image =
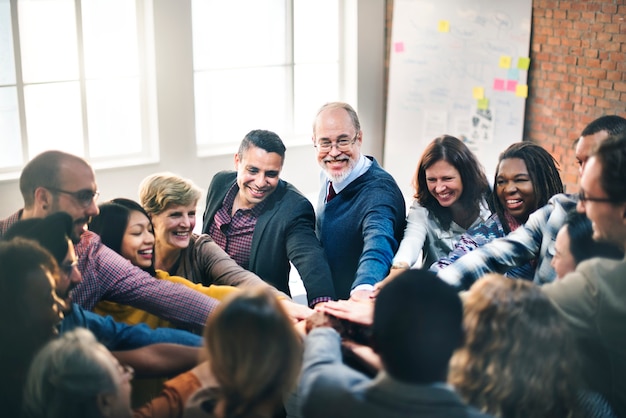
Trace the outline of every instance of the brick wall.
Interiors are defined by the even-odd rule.
[[[579,0],[569,1],[547,0],[533,0],[531,43],[530,49],[531,65],[529,73],[529,95],[527,100],[524,139],[532,141],[544,147],[560,162],[563,181],[568,192],[577,192],[578,171],[575,163],[573,143],[587,124],[597,117],[608,114],[616,114],[626,117],[626,0]],[[387,37],[389,45],[393,0],[387,0]]]
[[[531,43],[531,65],[529,75],[529,94],[526,107],[525,138],[541,145],[554,155],[561,164],[562,178],[569,192],[577,191],[578,174],[574,156],[573,143],[587,124],[597,117],[608,114],[616,114],[626,117],[626,0],[579,0],[575,1],[533,0]]]

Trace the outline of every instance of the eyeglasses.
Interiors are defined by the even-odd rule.
[[[595,202],[616,203],[620,203],[614,199],[608,198],[603,198],[593,197],[587,196],[583,190],[579,190],[581,191],[578,194],[578,199],[583,203],[588,201]]]
[[[319,152],[330,152],[334,146],[338,151],[343,152],[348,151],[350,148],[356,141],[358,137],[358,132],[353,139],[339,139],[334,143],[330,141],[326,140],[320,142],[314,145],[315,149],[316,147]]]
[[[65,262],[60,265],[60,269],[65,275],[69,277],[72,273],[74,269],[74,268],[78,266],[78,262],[79,261],[75,260],[72,262]]]
[[[88,207],[95,201],[96,201],[100,193],[99,191],[94,191],[87,189],[81,190],[74,192],[64,190],[52,187],[44,187],[47,189],[54,192],[59,193],[63,193],[71,196],[84,208]]]

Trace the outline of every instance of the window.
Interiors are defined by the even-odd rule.
[[[0,176],[6,177],[15,176],[25,162],[45,149],[59,149],[86,157],[97,167],[126,165],[156,159],[156,131],[150,128],[154,122],[152,90],[150,35],[150,2],[141,0],[0,0],[0,135],[3,151],[0,157]]]
[[[308,143],[311,133],[311,124],[316,111],[325,102],[339,100],[340,60],[340,0],[192,0],[193,58],[194,62],[196,140],[199,156],[233,152],[245,134],[252,129],[266,129],[274,131],[288,144]]]

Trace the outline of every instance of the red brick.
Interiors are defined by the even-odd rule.
[[[600,97],[600,98],[604,97],[604,91],[603,89],[595,88],[590,88],[589,91],[589,95],[595,97]]]
[[[589,25],[587,22],[575,21],[572,28],[584,31],[587,31],[589,27]]]
[[[556,20],[561,19],[565,19],[567,18],[567,14],[566,10],[554,10],[553,13],[553,18]]]
[[[616,91],[608,90],[609,91],[605,91],[605,95],[604,97],[608,100],[613,100],[617,101],[620,99],[620,95],[621,93]]]
[[[601,61],[601,65],[602,67],[602,62],[607,60],[611,57],[609,57],[609,53],[605,51],[600,51],[599,56],[598,56]]]
[[[580,46],[581,44],[580,36],[580,31],[569,30],[566,38],[562,39],[562,44],[568,46]]]
[[[580,95],[576,94],[570,94],[569,98],[572,103],[577,104],[581,103],[582,102],[582,98]]]
[[[602,69],[595,69],[591,71],[591,76],[597,79],[605,79],[607,74],[607,71]]]
[[[563,60],[566,64],[571,65],[576,65],[577,63],[578,58],[574,56],[568,55],[566,56],[565,56]]]
[[[588,12],[582,12],[581,15],[581,19],[587,21],[594,22],[595,20],[595,14],[596,13],[587,11]],[[568,12],[568,16],[569,18],[569,14]]]
[[[586,66],[590,67],[591,68],[600,68],[600,60],[598,59],[588,59],[584,60]]]
[[[598,31],[596,35],[596,39],[599,41],[606,42],[611,41],[614,35],[613,34],[605,33],[602,31]]]
[[[583,104],[575,104],[574,107],[574,112],[580,114],[580,113],[584,114],[588,112],[589,108],[587,105]]]
[[[570,4],[570,8],[573,10],[577,10],[582,11],[586,10],[586,4],[582,2],[576,1],[575,1]]]
[[[623,74],[622,72],[614,71],[608,71],[606,77],[607,80],[616,81],[621,81],[622,79]],[[615,63],[612,63],[614,68],[615,68]]]
[[[594,49],[588,49],[584,51],[584,56],[590,58],[597,58],[598,56],[598,50]]]
[[[599,99],[597,100],[596,101],[596,105],[597,107],[607,109],[612,107],[610,102],[607,100],[603,99]]]
[[[617,5],[613,4],[603,4],[602,7],[602,12],[606,14],[613,14],[617,13]]]
[[[581,18],[581,12],[579,11],[572,10],[568,10],[566,14],[566,19],[567,19],[571,21],[580,20]]]
[[[608,24],[604,25],[604,31],[608,33],[623,33],[621,30],[621,25],[620,25],[616,23],[611,23],[613,24]]]
[[[610,56],[611,60],[623,63],[626,59],[626,53],[622,53],[614,52],[610,54]]]
[[[596,102],[596,99],[591,97],[586,96],[588,97],[582,97],[582,103],[583,105],[594,106]]]
[[[583,81],[583,85],[589,87],[595,87],[598,85],[598,81],[597,79],[589,78],[585,78]]]
[[[587,11],[591,11],[596,12],[601,10],[601,5],[597,3],[589,3],[587,6]]]
[[[620,101],[622,102],[626,102],[626,93],[622,92],[620,96]]]
[[[597,13],[596,16],[596,22],[604,23],[608,23],[612,22],[612,16],[611,14],[607,14]]]
[[[626,92],[626,82],[615,82],[613,85],[614,90],[622,92]]]
[[[560,37],[552,37],[548,38],[548,45],[561,45],[561,42]]]
[[[598,80],[598,87],[607,90],[609,90],[613,88],[613,82],[605,80]]]

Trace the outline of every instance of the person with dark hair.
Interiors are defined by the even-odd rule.
[[[543,148],[529,142],[520,142],[510,145],[500,156],[495,175],[494,186],[495,190],[491,197],[491,206],[495,209],[495,213],[483,223],[470,229],[464,234],[460,238],[452,252],[432,265],[431,269],[438,270],[450,264],[463,255],[497,238],[505,236],[516,229],[527,221],[530,214],[539,208],[544,206],[552,196],[563,192],[563,186],[555,159]],[[507,276],[514,278],[532,279],[534,275],[534,266],[537,262],[533,261],[508,271]]]
[[[467,230],[484,222],[491,214],[487,202],[490,192],[490,188],[482,167],[476,157],[462,141],[452,136],[444,135],[433,140],[425,149],[419,163],[413,183],[416,190],[415,199],[409,210],[404,237],[394,258],[390,278],[396,275],[403,269],[425,267],[448,255],[460,238]]]
[[[245,135],[234,158],[235,171],[221,171],[214,176],[208,189],[202,231],[208,235],[241,266],[253,272],[267,282],[290,296],[289,279],[291,263],[295,266],[305,287],[309,306],[336,298],[327,259],[323,249],[315,234],[315,215],[312,205],[294,186],[280,178],[285,156],[285,147],[279,136],[273,132],[265,130],[254,130]]]
[[[577,162],[579,166],[579,173],[581,174],[588,159],[598,145],[610,135],[616,135],[626,131],[624,118],[616,115],[606,115],[596,119],[587,125],[583,130],[580,137],[575,143],[575,154]]]
[[[90,311],[99,300],[109,300],[143,309],[189,329],[202,329],[207,317],[219,302],[193,290],[170,282],[155,279],[147,273],[136,267],[101,243],[99,236],[87,230],[88,223],[99,213],[96,203],[99,194],[93,169],[87,161],[77,156],[60,151],[50,150],[37,155],[25,166],[20,177],[20,187],[25,207],[0,222],[0,239],[19,219],[40,218],[56,212],[67,212],[72,218],[73,224],[71,238],[75,244],[79,267],[84,282],[75,290],[74,301]]]
[[[622,259],[625,253],[620,248],[613,244],[608,242],[596,241],[592,238],[593,231],[591,222],[585,214],[573,211],[568,214],[565,224],[559,231],[556,237],[555,244],[555,253],[552,261],[552,265],[555,270],[558,279],[562,278],[568,273],[575,271],[578,264],[587,259],[599,257],[615,259]]]
[[[330,326],[331,321],[316,321],[305,340],[304,364],[299,388],[303,417],[331,417],[488,417],[472,408],[467,407],[446,381],[449,361],[453,353],[463,342],[463,306],[455,289],[437,278],[434,273],[424,270],[406,270],[381,289],[376,300],[372,328],[372,347],[380,357],[383,369],[373,381],[342,363],[340,334]]]
[[[554,241],[559,230],[563,225],[568,212],[574,208],[579,200],[578,195],[558,194],[550,199],[546,205],[531,214],[525,224],[504,237],[495,239],[479,248],[464,255],[448,266],[438,271],[438,276],[447,282],[462,289],[467,289],[477,280],[484,275],[491,272],[495,272],[503,274],[512,269],[533,260],[538,260],[533,280],[537,285],[551,282],[555,279],[556,275],[551,263],[554,252]],[[602,142],[608,134],[609,130],[626,132],[626,119],[618,116],[598,118],[591,123],[598,131],[594,135],[580,137],[579,146],[582,140],[585,144]],[[587,161],[588,153],[594,148],[586,146],[577,148],[577,159],[582,162]]]
[[[0,400],[3,417],[19,417],[22,403],[22,390],[25,383],[28,368],[37,351],[58,334],[57,326],[62,319],[61,307],[64,303],[57,298],[55,291],[56,281],[59,271],[57,264],[49,253],[34,241],[19,238],[6,242],[0,242],[0,334],[3,338],[0,348]]]
[[[52,253],[60,267],[55,289],[56,293],[64,302],[65,315],[59,326],[60,333],[64,333],[79,327],[87,328],[93,332],[98,340],[110,350],[114,351],[117,357],[132,365],[142,376],[163,376],[189,369],[195,365],[199,351],[196,347],[201,345],[201,337],[182,330],[163,328],[153,330],[145,325],[131,326],[113,321],[110,316],[104,317],[83,309],[71,301],[74,288],[81,284],[82,278],[75,263],[76,258],[72,241],[69,237],[72,227],[71,217],[62,211],[43,218],[33,218],[17,222],[5,235],[5,239],[21,238],[34,240]]]
[[[542,288],[566,319],[577,339],[583,356],[582,370],[584,379],[589,388],[604,395],[615,410],[618,416],[626,416],[626,333],[623,328],[626,321],[626,259],[616,260],[595,258],[580,263],[574,272],[565,275],[562,279],[546,285]],[[580,192],[577,209],[591,220],[594,240],[612,243],[622,250],[626,250],[626,131],[603,140],[593,156],[586,162],[580,182]]]
[[[317,152],[316,159],[322,170],[320,178],[322,184],[317,205],[316,231],[328,259],[336,295],[340,299],[366,300],[372,298],[375,284],[382,281],[388,273],[395,252],[401,239],[405,224],[405,200],[394,178],[382,168],[375,159],[362,153],[363,133],[357,113],[348,103],[332,102],[322,106],[314,119],[312,141]]]
[[[152,224],[148,215],[139,203],[129,199],[117,198],[99,205],[99,214],[95,216],[89,226],[90,230],[100,235],[102,243],[147,272],[156,278],[165,280],[184,285],[213,298],[221,300],[230,293],[239,290],[235,287],[223,285],[202,286],[179,276],[170,276],[166,271],[154,269],[154,255],[155,239]],[[109,301],[100,301],[93,310],[100,315],[110,315],[116,320],[130,325],[144,323],[153,328],[164,327],[172,327],[171,323],[147,312],[128,305],[123,305]]]

